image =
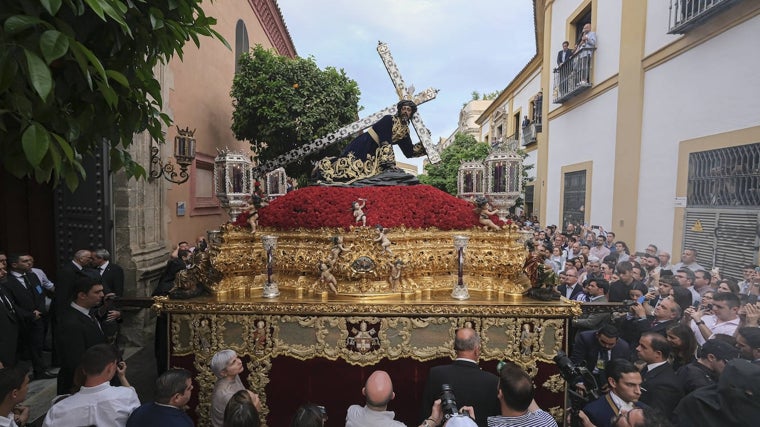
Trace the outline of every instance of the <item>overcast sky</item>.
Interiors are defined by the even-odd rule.
[[[299,57],[312,56],[321,68],[329,66],[344,70],[349,77],[358,83],[361,93],[360,104],[363,108],[359,117],[365,117],[398,101],[393,85],[376,50],[378,41],[386,42],[407,86],[414,85],[416,93],[430,87],[440,89],[437,98],[420,106],[419,113],[430,130],[434,142],[447,137],[456,129],[459,112],[474,91],[485,93],[503,89],[535,54],[535,45],[532,0],[277,0]],[[397,160],[405,161],[398,150]]]

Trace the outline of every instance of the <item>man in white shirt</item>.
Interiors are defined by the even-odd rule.
[[[25,406],[17,406],[26,399],[30,379],[25,369],[17,367],[15,368],[0,368],[0,426],[7,427],[16,427],[27,423],[29,416],[29,407]]]
[[[705,268],[700,265],[696,262],[697,253],[696,249],[688,248],[683,250],[681,260],[678,264],[674,265],[673,270],[676,271],[683,268],[687,268],[694,272],[701,270],[705,270]]]
[[[703,311],[692,307],[688,308],[685,312],[687,319],[691,319],[690,326],[700,346],[716,334],[724,334],[733,336],[740,323],[738,312],[740,305],[740,301],[737,295],[729,292],[723,292],[714,294],[712,307],[714,315],[704,315]]]
[[[135,390],[129,384],[126,378],[126,365],[123,361],[119,363],[119,357],[115,348],[107,344],[98,344],[88,349],[82,357],[81,366],[86,376],[85,383],[77,393],[60,400],[49,409],[43,423],[43,427],[73,427],[94,425],[100,427],[125,427],[128,418],[133,411],[141,405]],[[117,373],[123,386],[110,386],[110,381]]]

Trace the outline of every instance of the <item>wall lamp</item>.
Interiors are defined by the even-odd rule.
[[[165,165],[159,155],[160,150],[157,145],[151,146],[151,156],[150,163],[149,180],[152,181],[162,176],[171,183],[181,184],[185,182],[189,179],[189,175],[187,171],[188,166],[191,165],[195,157],[195,152],[196,140],[194,137],[195,129],[190,132],[189,128],[181,129],[177,126],[178,134],[174,139],[174,157],[179,168],[179,172],[176,171],[176,165],[168,161]]]

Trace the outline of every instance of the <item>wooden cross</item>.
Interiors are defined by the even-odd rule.
[[[409,95],[413,94],[414,86],[407,88],[395,62],[392,57],[390,50],[387,44],[379,40],[377,50],[395,87],[400,100],[407,99],[412,99]],[[416,113],[411,120],[412,124],[417,134],[427,153],[428,159],[434,164],[440,162],[440,156],[438,151],[431,141],[431,134],[424,124],[419,113]],[[416,101],[415,104],[420,105]]]
[[[278,168],[299,160],[311,154],[322,150],[336,143],[349,136],[357,133],[369,127],[386,115],[394,115],[397,111],[397,104],[388,107],[369,116],[347,125],[328,135],[283,154],[271,160],[260,164],[252,169],[252,176],[262,176]],[[400,99],[410,99],[418,106],[437,97],[438,89],[429,88],[412,96],[406,86],[391,56],[387,44],[379,42],[377,49],[395,86]],[[412,118],[412,124],[426,150],[429,160],[433,163],[437,163],[441,160],[439,153],[430,138],[431,132],[426,128],[418,113]]]

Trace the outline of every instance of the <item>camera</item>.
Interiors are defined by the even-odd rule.
[[[467,414],[460,413],[457,404],[455,396],[450,385],[448,384],[442,384],[441,387],[442,391],[440,396],[441,402],[441,409],[443,414],[444,420],[448,420],[454,417],[463,417],[470,418]]]
[[[599,398],[601,391],[596,378],[585,366],[576,366],[564,351],[558,351],[553,360],[560,372],[561,377],[571,386],[568,390],[571,406],[570,412],[571,416],[571,426],[575,427],[583,425],[578,415],[579,411],[588,403]],[[583,384],[586,390],[586,394],[581,394],[570,388],[579,383]]]
[[[449,384],[442,384],[441,401],[441,408],[445,419],[455,416],[459,414],[458,406],[457,405],[455,396]]]
[[[638,303],[636,300],[627,299],[622,301],[622,305],[627,309],[629,309],[634,306]]]

